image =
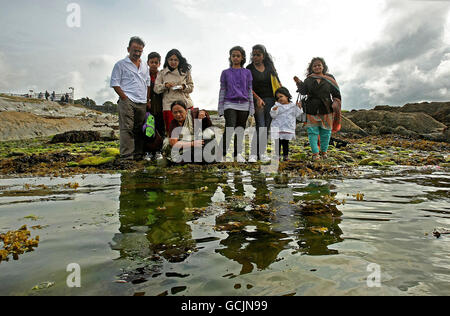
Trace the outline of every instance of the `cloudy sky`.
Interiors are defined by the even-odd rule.
[[[192,97],[197,108],[217,109],[220,72],[228,67],[228,51],[235,45],[242,45],[249,55],[254,44],[264,44],[273,58],[283,84],[294,93],[293,75],[304,77],[307,66],[312,57],[319,56],[324,58],[341,87],[344,109],[371,108],[379,104],[402,105],[409,102],[428,101],[450,101],[450,1],[362,0],[150,0],[89,0],[75,1],[53,0],[0,0],[0,92],[24,93],[31,89],[37,91],[54,90],[58,93],[75,86],[76,98],[88,96],[99,104],[117,99],[109,85],[109,80],[114,63],[127,55],[126,47],[131,36],[139,35],[146,43],[144,55],[156,50],[164,57],[171,48],[178,48],[191,64],[195,88]]]

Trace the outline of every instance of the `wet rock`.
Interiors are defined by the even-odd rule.
[[[100,133],[96,131],[71,131],[64,133],[55,135],[50,142],[50,143],[54,144],[55,143],[84,143],[91,142],[100,141],[101,139]]]

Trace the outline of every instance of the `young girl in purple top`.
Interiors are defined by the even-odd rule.
[[[246,61],[246,53],[242,47],[237,46],[230,49],[230,68],[223,71],[220,80],[221,83],[218,108],[219,116],[225,116],[225,131],[219,148],[223,148],[222,154],[218,154],[218,160],[222,161],[227,152],[230,140],[227,140],[227,135],[232,129],[243,128],[240,132],[235,134],[234,147],[234,156],[237,162],[245,162],[242,152],[243,144],[243,132],[246,127],[246,123],[249,115],[253,116],[255,111],[254,107],[252,91],[252,74],[248,69],[242,68]]]

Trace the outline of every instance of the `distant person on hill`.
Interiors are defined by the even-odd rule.
[[[53,91],[51,95],[51,101],[54,101],[56,97],[55,91]]]
[[[69,103],[69,95],[67,92],[64,97],[64,99],[65,103]]]
[[[49,92],[46,90],[45,94],[45,98],[47,101],[50,96]]]
[[[243,140],[244,132],[249,115],[253,115],[255,111],[254,107],[252,91],[252,75],[249,69],[242,68],[246,61],[246,54],[244,49],[238,45],[230,49],[229,56],[230,68],[223,71],[220,80],[220,89],[218,109],[218,114],[225,117],[225,130],[219,148],[219,152],[222,148],[222,155],[217,152],[217,161],[223,161],[227,153],[229,145],[231,141],[231,133],[235,131],[234,144],[234,157],[238,163],[242,163],[246,161],[242,153],[243,149]]]
[[[167,53],[163,67],[164,69],[158,73],[155,84],[154,93],[163,94],[163,113],[167,135],[170,124],[173,119],[171,108],[172,103],[179,100],[183,101],[186,105],[187,109],[193,108],[193,103],[190,95],[193,91],[194,85],[191,74],[191,66],[177,49],[172,49]]]
[[[272,118],[271,119],[270,111],[275,103],[275,91],[281,86],[279,78],[271,56],[263,45],[259,44],[252,47],[251,63],[246,67],[251,71],[253,80],[253,96],[255,104],[255,117],[257,136],[259,137],[254,137],[252,143],[252,154],[250,158],[251,162],[256,161],[256,158],[264,162],[271,159],[265,154],[269,136],[268,132],[270,127]],[[259,136],[261,132],[265,138],[261,139]]]
[[[340,128],[341,102],[341,96],[339,87],[333,75],[328,73],[328,67],[324,59],[319,57],[316,57],[311,60],[307,70],[307,78],[302,82],[298,77],[294,77],[299,92],[303,95],[308,95],[305,104],[307,119],[307,129],[309,140],[313,155],[313,160],[320,160],[318,142],[320,136],[320,154],[325,160],[327,157],[327,153],[332,132],[332,130],[338,131]]]
[[[147,64],[148,64],[150,72],[151,86],[151,109],[146,109],[155,117],[155,123],[156,129],[161,137],[165,138],[164,137],[166,133],[165,130],[165,126],[163,114],[163,107],[162,94],[157,94],[154,90],[156,79],[159,72],[159,68],[161,64],[161,56],[156,52],[151,52],[148,56]]]
[[[142,62],[141,57],[145,44],[139,37],[132,37],[127,48],[129,55],[115,64],[112,72],[110,85],[115,91],[119,97],[118,105],[119,117],[120,139],[120,155],[122,159],[131,160],[141,160],[143,157],[143,146],[142,127],[145,120],[146,108],[150,106],[150,75],[147,63]]]

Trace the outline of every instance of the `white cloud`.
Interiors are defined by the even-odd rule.
[[[136,1],[134,8],[125,1],[104,2],[80,0],[83,26],[79,29],[70,29],[65,26],[66,4],[55,1],[21,6],[12,2],[6,3],[8,14],[0,11],[0,26],[8,26],[9,34],[0,34],[0,90],[26,91],[31,87],[38,89],[64,89],[74,84],[77,96],[94,98],[98,104],[117,98],[104,79],[110,76],[114,63],[125,56],[129,37],[139,34],[146,42],[143,61],[149,52],[157,51],[164,57],[171,48],[178,48],[191,64],[195,87],[192,97],[196,105],[210,109],[217,108],[220,72],[228,66],[228,51],[232,46],[242,45],[249,56],[252,45],[264,44],[272,55],[283,84],[294,94],[296,88],[292,80],[294,74],[302,77],[311,58],[317,56],[324,57],[343,91],[344,108],[369,107],[377,104],[391,102],[409,102],[423,94],[420,98],[450,98],[444,85],[449,85],[450,59],[449,55],[450,31],[449,3],[432,1],[344,0],[287,0],[280,2],[269,0],[213,0]],[[23,16],[33,16],[29,20]],[[47,12],[56,12],[49,16]]]

